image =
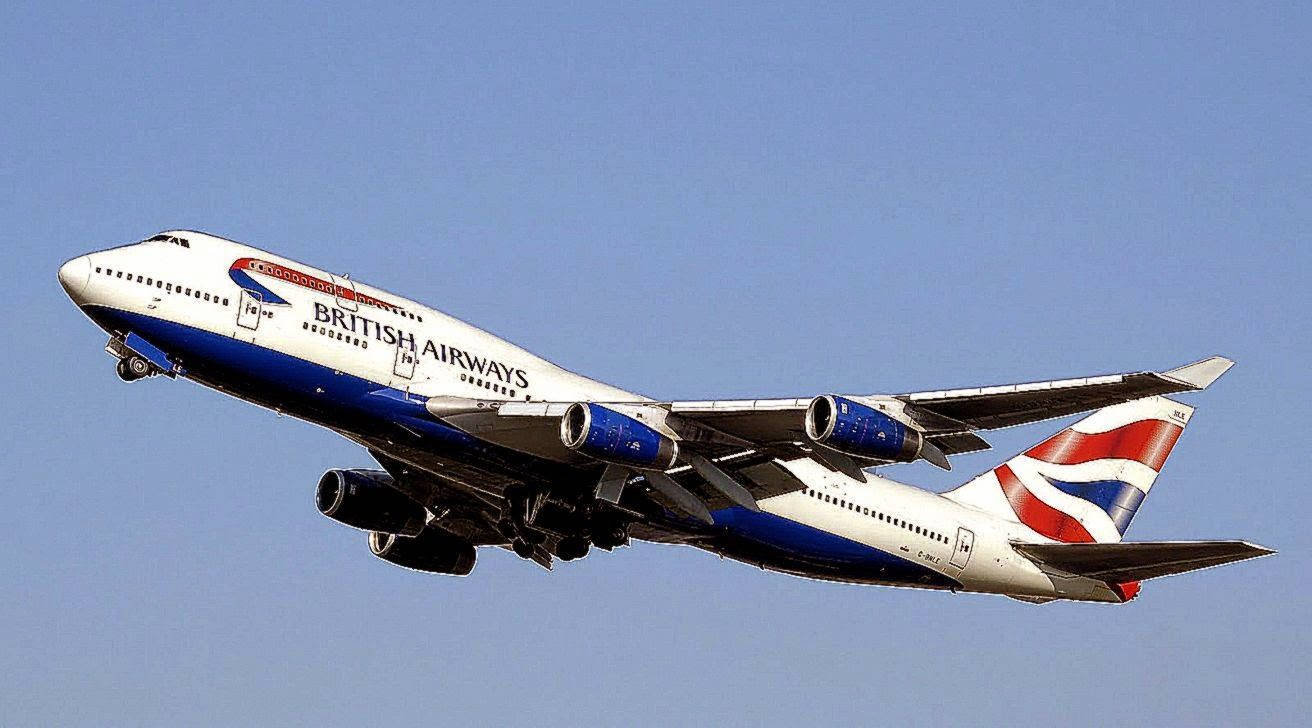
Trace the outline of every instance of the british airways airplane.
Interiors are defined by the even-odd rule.
[[[828,394],[796,399],[656,401],[572,373],[499,338],[412,300],[242,244],[200,232],[174,230],[136,243],[74,258],[58,269],[58,281],[76,305],[104,331],[121,379],[185,378],[284,414],[322,425],[367,448],[382,469],[330,469],[317,481],[316,505],[325,516],[366,532],[372,553],[393,564],[429,573],[469,575],[479,547],[502,547],[545,568],[637,540],[688,545],[767,569],[821,580],[997,594],[1037,604],[1059,599],[1119,603],[1135,598],[1141,581],[1274,553],[1243,541],[1126,542],[1121,539],[1195,410],[1162,395],[1205,389],[1234,364],[1218,356],[1174,369],[1003,386],[903,394]],[[920,459],[949,470],[949,457],[990,447],[979,433],[1083,412],[1089,416],[942,495],[889,480],[871,469]]]

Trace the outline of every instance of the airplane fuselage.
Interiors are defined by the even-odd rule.
[[[577,375],[495,336],[413,300],[258,249],[201,233],[176,231],[142,243],[97,252],[69,261],[60,272],[61,282],[80,308],[98,325],[119,339],[133,334],[168,354],[173,373],[279,412],[322,425],[381,452],[423,452],[436,458],[451,486],[496,496],[505,480],[528,476],[556,480],[579,478],[578,469],[492,444],[434,418],[424,405],[432,397],[448,397],[498,402],[651,401],[644,397]],[[1010,541],[1024,537],[1023,527],[925,491],[874,475],[864,484],[806,458],[782,463],[807,489],[760,500],[760,513],[737,507],[715,511],[715,524],[680,542],[771,570],[824,580],[997,593],[1038,601],[1055,598],[1124,601],[1097,580],[1057,580],[1014,551]]]

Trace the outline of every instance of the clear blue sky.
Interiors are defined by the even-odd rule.
[[[3,441],[7,464],[0,519],[0,724],[722,723],[1297,723],[1310,711],[1308,412],[1312,19],[1306,6],[941,7],[612,4],[282,7],[230,2],[203,8],[7,2],[0,9],[0,239],[8,256]],[[1276,558],[1149,583],[1131,606],[1026,605],[1002,598],[820,584],[767,573],[687,549],[640,545],[545,572],[504,552],[484,552],[471,579],[428,578],[376,561],[362,536],[316,514],[311,489],[325,467],[369,465],[366,454],[332,434],[181,382],[119,383],[98,331],[69,305],[54,277],[62,259],[173,227],[194,227],[269,248],[418,298],[600,379],[660,397],[808,396],[819,392],[909,391],[1167,367],[1219,352],[1240,362],[1212,391],[1184,398],[1201,409],[1129,534],[1133,539],[1247,538],[1282,550]],[[953,475],[914,465],[888,473],[940,490],[1054,430],[1055,423],[992,435],[996,451],[959,460]]]

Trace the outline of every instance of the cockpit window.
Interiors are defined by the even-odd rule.
[[[190,248],[189,242],[185,238],[181,238],[165,234],[160,234],[151,237],[142,242],[166,242],[172,244],[178,245],[184,248]]]

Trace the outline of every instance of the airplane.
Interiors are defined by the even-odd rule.
[[[545,568],[640,541],[691,546],[767,570],[825,581],[1004,595],[1033,604],[1064,600],[1125,604],[1137,596],[1142,581],[1275,553],[1245,541],[1124,542],[1123,536],[1195,409],[1165,396],[1205,389],[1234,364],[1219,355],[1173,369],[989,387],[896,394],[827,394],[783,399],[662,401],[634,394],[566,370],[492,334],[410,299],[234,241],[196,231],[170,230],[131,244],[75,257],[58,268],[58,281],[79,309],[110,336],[106,348],[122,381],[185,378],[263,407],[328,428],[365,447],[379,469],[331,468],[316,482],[315,503],[322,515],[363,532],[374,556],[419,572],[464,576],[473,571],[478,547],[504,548]],[[875,469],[920,460],[948,470],[953,456],[990,448],[980,432],[1090,412],[1087,417],[943,494],[895,482]]]

